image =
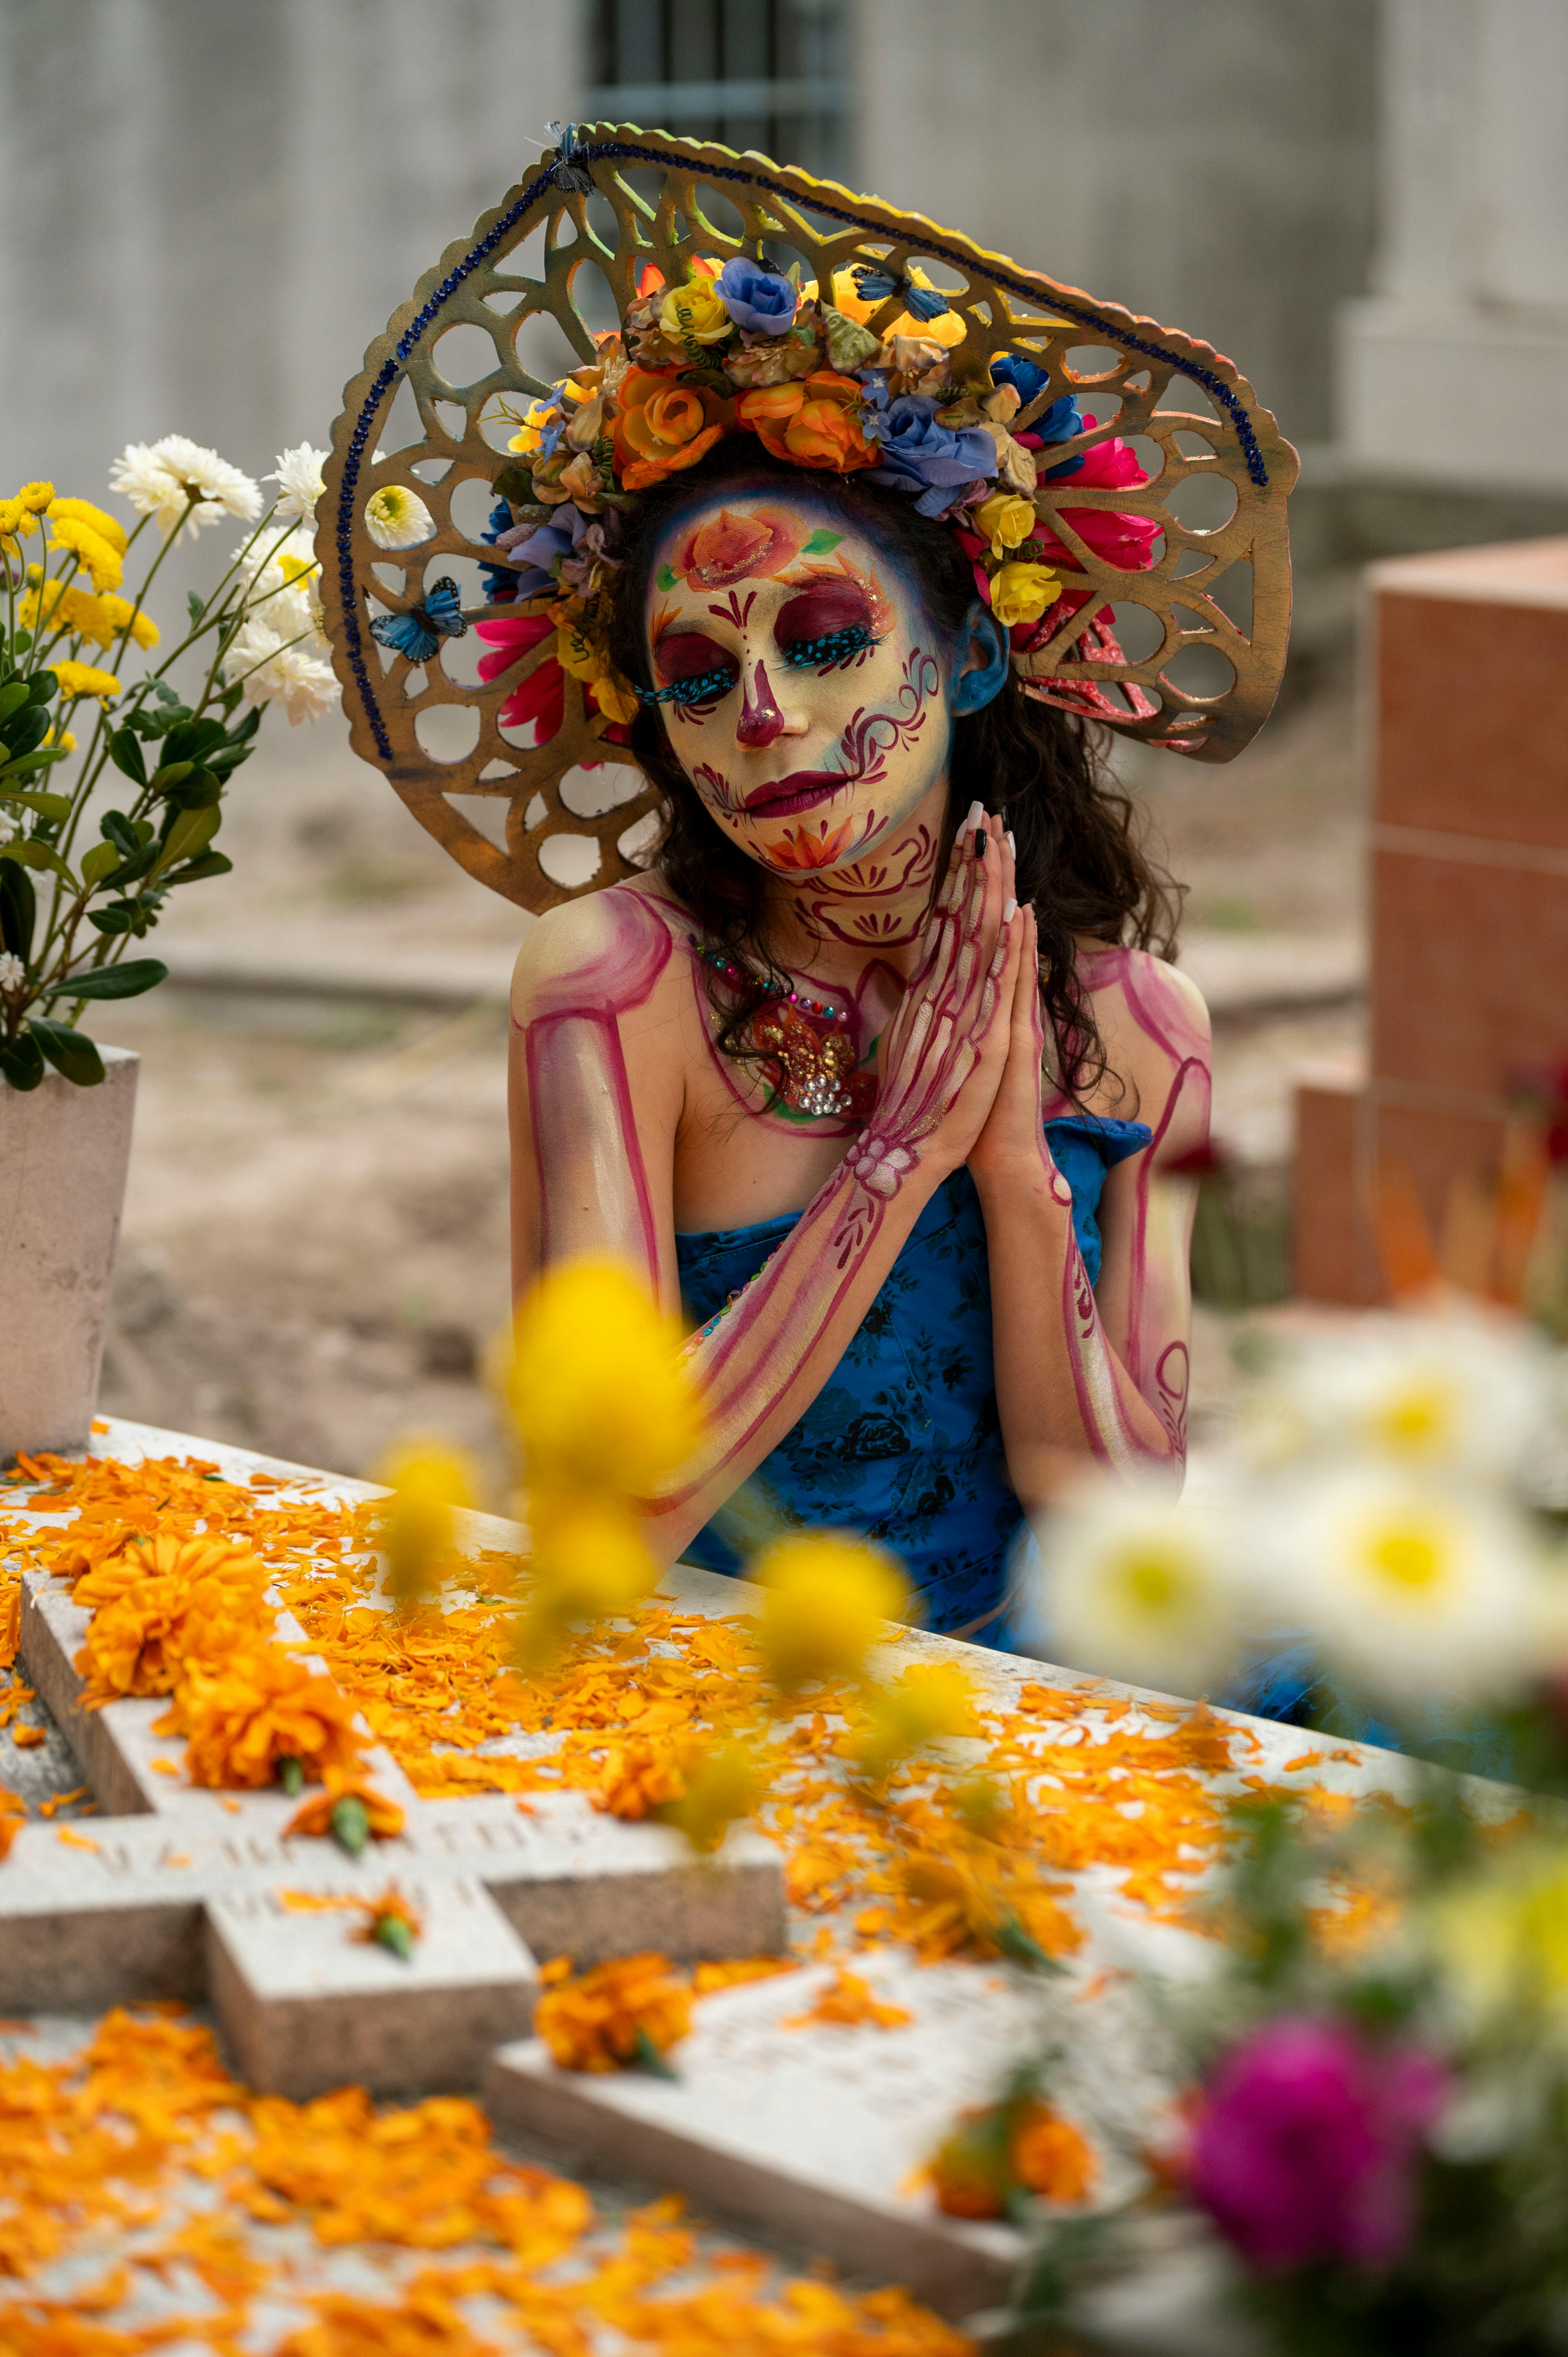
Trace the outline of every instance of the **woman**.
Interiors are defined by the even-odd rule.
[[[1103,782],[1093,727],[1030,694],[965,543],[885,468],[789,464],[747,433],[716,437],[699,458],[644,486],[603,573],[610,663],[638,694],[631,748],[668,805],[662,846],[650,872],[543,916],[519,957],[512,1002],[514,1265],[520,1287],[543,1262],[585,1252],[623,1255],[698,1327],[690,1348],[710,1420],[701,1458],[652,1519],[661,1552],[728,1570],[779,1523],[839,1524],[868,1533],[903,1558],[931,1629],[1004,1643],[1008,1552],[1024,1516],[1082,1464],[1180,1469],[1188,1367],[1187,1192],[1157,1180],[1207,1138],[1209,1038],[1200,994],[1169,964],[1171,899],[1134,843],[1126,800]]]

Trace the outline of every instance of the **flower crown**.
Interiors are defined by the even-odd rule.
[[[644,492],[698,464],[722,438],[749,432],[773,457],[813,472],[854,473],[911,497],[917,513],[946,522],[972,564],[977,593],[1008,633],[1015,661],[1043,643],[1091,597],[1072,552],[1035,509],[1036,485],[1073,477],[1098,490],[1142,486],[1148,479],[1131,448],[1115,437],[1048,466],[1050,447],[1074,440],[1089,423],[1071,393],[1040,405],[1049,372],[1017,354],[1002,354],[974,381],[954,375],[952,354],[964,326],[918,267],[904,278],[865,265],[834,274],[830,303],[816,285],[758,257],[696,258],[679,285],[645,264],[620,331],[596,337],[596,361],[557,382],[519,417],[509,447],[521,459],[495,479],[499,499],[483,537],[497,552],[484,574],[491,603],[526,605],[527,615],[477,625],[494,651],[480,662],[481,677],[495,677],[553,630],[555,650],[516,689],[498,716],[502,727],[532,725],[540,742],[559,727],[567,676],[582,683],[588,709],[604,715],[610,742],[622,742],[639,705],[698,693],[703,681],[651,692],[627,682],[609,659],[610,595],[623,512]],[[1152,518],[1099,508],[1065,511],[1065,518],[1109,564],[1132,571],[1152,565],[1161,526]],[[1025,685],[1042,701],[1124,718],[1091,681]],[[1097,651],[1118,660],[1109,606],[1089,620]],[[865,323],[897,295],[906,306],[881,337]]]

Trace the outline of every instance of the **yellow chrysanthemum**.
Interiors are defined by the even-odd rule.
[[[33,515],[48,512],[55,500],[53,484],[40,479],[23,485],[16,497],[20,503]]]
[[[552,1661],[570,1630],[628,1613],[658,1585],[658,1566],[643,1537],[639,1513],[631,1502],[619,1497],[534,1491],[529,1498],[532,1544],[532,1582],[518,1619],[515,1651],[520,1665],[532,1672]]]
[[[908,1587],[894,1559],[869,1544],[826,1534],[793,1536],[778,1541],[757,1558],[749,1575],[764,1590],[757,1633],[766,1674],[780,1691],[791,1694],[807,1683],[826,1678],[859,1676],[868,1650],[884,1633],[884,1624],[903,1618],[909,1607]]]
[[[44,501],[44,510],[52,524],[68,518],[85,525],[105,542],[120,556],[124,556],[128,544],[128,537],[124,527],[115,517],[89,501],[74,497],[53,498],[52,494]],[[51,492],[51,486],[39,485],[29,488],[37,491]]]
[[[875,1691],[869,1701],[854,1755],[858,1772],[875,1781],[881,1781],[896,1765],[940,1738],[973,1733],[974,1691],[966,1674],[956,1665],[938,1663],[913,1666],[890,1684]]]
[[[700,1410],[692,1383],[678,1356],[681,1338],[677,1323],[663,1314],[641,1283],[621,1265],[585,1259],[553,1267],[536,1285],[519,1311],[508,1387],[532,1489],[565,1493],[576,1488],[647,1498],[693,1454],[700,1434]]]
[[[752,1814],[766,1796],[766,1784],[761,1765],[748,1747],[736,1739],[703,1746],[693,1745],[681,1753],[678,1763],[683,1786],[682,1793],[659,1810],[662,1820],[679,1831],[700,1855],[707,1856],[719,1847],[730,1825]]]
[[[67,658],[52,665],[59,679],[62,697],[69,702],[77,698],[94,697],[108,698],[120,694],[121,683],[117,676],[101,669]]]
[[[54,580],[27,591],[18,610],[23,627],[36,630],[41,619],[89,640],[105,651],[128,630],[134,644],[145,651],[158,644],[160,633],[156,623],[126,599],[110,592],[101,596],[74,584]],[[29,580],[38,574],[39,567],[28,567]]]
[[[434,1566],[453,1545],[455,1510],[472,1508],[477,1480],[472,1461],[463,1451],[438,1442],[406,1441],[394,1448],[379,1466],[377,1477],[394,1491],[380,1512],[380,1544],[386,1559],[391,1592],[399,1601],[408,1601],[432,1587]]]
[[[50,514],[51,534],[56,546],[74,554],[91,578],[95,591],[115,590],[122,580],[124,568],[121,553],[91,523],[79,516]]]
[[[52,727],[47,733],[42,744],[46,749],[56,747],[69,753],[76,748],[77,740],[74,733],[69,730],[61,731]]]
[[[29,537],[39,529],[36,519],[19,496],[0,501],[0,544],[7,544],[7,554],[16,554],[16,537]]]

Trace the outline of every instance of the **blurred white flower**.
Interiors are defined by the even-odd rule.
[[[230,681],[241,683],[245,700],[253,705],[281,704],[291,725],[321,717],[338,700],[339,690],[330,666],[310,651],[307,645],[285,643],[292,632],[279,630],[263,615],[255,615],[242,625],[224,656],[224,673]]]
[[[126,498],[138,513],[153,516],[165,542],[188,529],[192,535],[227,513],[250,522],[260,512],[262,501],[258,484],[210,449],[176,434],[150,445],[129,444],[109,471],[110,489]],[[186,511],[194,493],[197,503]]]
[[[314,520],[316,507],[324,491],[321,469],[328,451],[305,443],[279,453],[277,468],[263,479],[276,482],[281,486],[275,513],[280,522]]]
[[[0,846],[15,839],[18,832],[17,822],[12,817],[0,812]]]
[[[276,538],[263,537],[243,558],[242,570],[245,578],[244,603],[247,618],[262,621],[283,641],[308,633],[307,651],[320,659],[328,652],[319,588],[319,573],[308,533],[296,525]]]
[[[0,951],[0,992],[14,990],[26,981],[26,967],[22,961],[15,952]],[[13,826],[10,833],[16,833]],[[2,839],[9,840],[8,835]]]
[[[1546,1415],[1550,1357],[1539,1338],[1517,1322],[1457,1310],[1441,1317],[1359,1320],[1353,1334],[1311,1336],[1302,1342],[1245,1405],[1239,1431],[1243,1454],[1263,1469],[1316,1453],[1343,1459],[1348,1450],[1416,1473],[1471,1474],[1498,1484],[1512,1481]]]
[[[1181,1695],[1199,1695],[1222,1680],[1239,1660],[1242,1636],[1240,1592],[1229,1519],[1204,1504],[1181,1501],[1163,1480],[1112,1480],[1086,1488],[1037,1523],[1038,1567],[1020,1569],[1020,1624],[1030,1651],[1092,1673]]]
[[[381,547],[392,549],[412,546],[434,536],[435,526],[430,511],[418,495],[403,486],[388,483],[371,496],[365,509],[365,523],[371,538]]]
[[[1443,1694],[1462,1701],[1500,1694],[1530,1667],[1540,1643],[1549,1587],[1540,1545],[1529,1523],[1504,1501],[1485,1494],[1369,1466],[1331,1476],[1293,1499],[1282,1493],[1264,1500],[1257,1528],[1258,1545],[1268,1552],[1276,1603],[1283,1616],[1310,1632],[1330,1665],[1380,1698],[1414,1703]]]

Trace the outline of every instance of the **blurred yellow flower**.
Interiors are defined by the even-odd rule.
[[[605,1963],[578,1977],[560,1979],[540,1997],[534,2011],[534,2027],[559,2068],[599,2074],[650,2060],[656,2062],[690,2031],[693,2001],[690,1991],[674,1979],[668,1957],[647,1952]]]
[[[387,1565],[389,1590],[400,1605],[430,1591],[437,1583],[433,1571],[438,1558],[451,1551],[454,1538],[454,1511],[472,1508],[476,1488],[475,1468],[467,1452],[440,1442],[411,1439],[396,1445],[382,1458],[374,1476],[394,1492],[378,1512],[379,1542]]]
[[[532,1580],[518,1617],[514,1651],[519,1665],[531,1672],[547,1665],[572,1629],[628,1612],[656,1587],[660,1569],[642,1534],[641,1519],[634,1504],[615,1495],[533,1491],[529,1495]]]
[[[73,583],[51,580],[44,584],[38,565],[28,567],[28,579],[36,584],[25,595],[18,610],[23,628],[36,631],[41,621],[88,639],[105,651],[127,630],[137,647],[146,650],[157,645],[160,634],[156,623],[126,599],[110,592],[100,596]]]
[[[61,731],[50,727],[43,740],[45,749],[58,746],[59,749],[69,752],[75,750],[77,741],[74,733],[69,730]]]
[[[120,694],[121,683],[117,676],[101,669],[68,658],[51,665],[57,676],[62,698],[68,702],[81,697],[109,698]]]
[[[55,529],[54,537],[59,540],[59,522],[69,519],[83,525],[106,543],[117,555],[124,557],[128,546],[128,538],[124,527],[117,519],[91,501],[72,497],[52,497],[45,500],[43,511]],[[38,492],[51,492],[51,486],[39,485],[29,488]]]
[[[680,1754],[679,1768],[685,1787],[682,1795],[658,1811],[662,1820],[682,1834],[693,1849],[704,1857],[718,1848],[731,1824],[753,1813],[765,1795],[766,1782],[760,1762],[747,1746],[736,1738],[707,1747],[696,1746]]]
[[[974,527],[990,540],[993,555],[1000,559],[1007,549],[1017,547],[1029,538],[1037,522],[1035,510],[1031,501],[1014,494],[999,492],[989,497],[972,512]]]
[[[38,480],[24,485],[16,496],[19,502],[29,512],[36,515],[48,511],[56,499],[52,483]],[[85,501],[72,504],[85,506]]]
[[[757,1634],[766,1675],[783,1693],[791,1694],[809,1682],[832,1677],[858,1677],[869,1648],[884,1635],[884,1623],[902,1620],[910,1609],[909,1589],[896,1561],[871,1544],[829,1534],[790,1536],[773,1543],[754,1562],[749,1576],[764,1591]]]
[[[940,1738],[974,1734],[974,1691],[966,1674],[955,1664],[937,1663],[910,1666],[899,1678],[870,1694],[852,1754],[857,1772],[871,1781],[880,1782],[901,1762]]]
[[[694,1388],[678,1356],[681,1339],[677,1322],[663,1314],[637,1277],[615,1264],[581,1259],[549,1269],[527,1296],[517,1317],[508,1388],[531,1491],[564,1494],[578,1487],[646,1499],[690,1457],[701,1435],[700,1412]]]
[[[1561,2018],[1560,2027],[1568,2029],[1568,1848],[1533,1846],[1453,1890],[1439,1900],[1432,1915],[1433,1945],[1455,1990],[1466,2008],[1493,2018],[1521,2007]]]
[[[997,620],[1007,628],[1037,620],[1062,594],[1058,577],[1047,568],[1036,564],[1011,562],[1003,565],[992,580],[992,609]]]

